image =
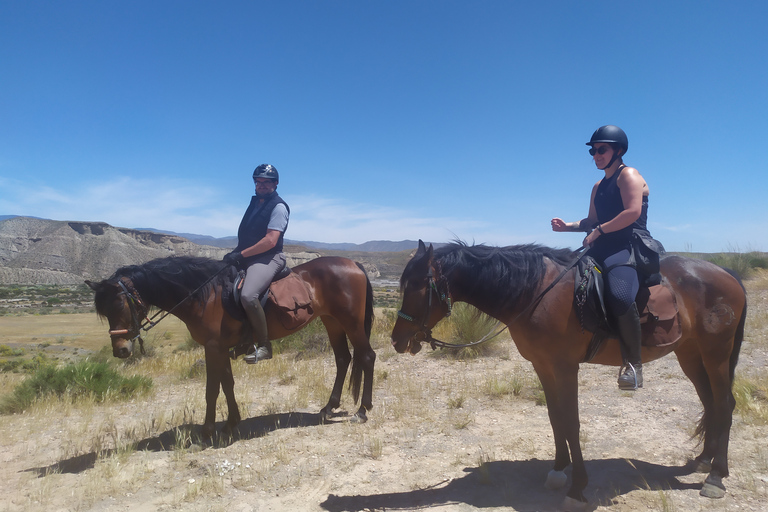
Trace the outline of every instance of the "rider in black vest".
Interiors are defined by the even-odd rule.
[[[247,363],[252,364],[272,357],[272,348],[268,336],[266,321],[260,298],[275,277],[286,265],[286,257],[282,251],[284,234],[288,224],[290,209],[276,192],[279,176],[276,168],[268,164],[262,164],[255,169],[253,175],[256,191],[243,217],[238,230],[238,244],[235,250],[224,257],[224,262],[246,270],[246,275],[241,293],[241,302],[254,332],[254,350],[243,358]]]
[[[553,231],[584,231],[588,233],[582,244],[590,249],[589,254],[602,265],[606,284],[606,307],[615,319],[621,342],[624,361],[618,380],[619,388],[633,390],[643,386],[643,379],[641,359],[641,332],[639,315],[635,300],[640,287],[640,280],[633,256],[638,235],[650,237],[647,228],[647,218],[649,187],[637,169],[624,165],[622,158],[628,148],[628,137],[619,127],[608,125],[596,130],[587,144],[597,167],[605,172],[605,177],[594,185],[587,218],[577,222],[566,222],[556,217],[551,221]]]

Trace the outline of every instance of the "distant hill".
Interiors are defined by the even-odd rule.
[[[154,258],[176,255],[185,255],[221,258],[228,250],[208,245],[201,245],[179,236],[147,231],[114,227],[102,222],[55,221],[26,217],[10,216],[4,220],[0,220],[0,284],[80,284],[85,279],[104,279],[122,266],[143,263]],[[289,255],[290,264],[294,265],[318,256],[318,254],[295,253]]]
[[[347,243],[330,243],[311,241],[301,241],[285,239],[285,244],[299,246],[314,249],[337,251],[368,252],[399,252],[407,250],[412,250],[418,248],[418,242],[410,240],[398,241],[369,241],[361,244]],[[188,233],[180,233],[152,228],[135,228],[138,230],[179,236],[187,239],[192,242],[203,245],[208,245],[221,248],[234,248],[237,244],[237,236],[217,238],[205,235],[201,235]],[[441,244],[434,244],[437,246],[443,245]]]

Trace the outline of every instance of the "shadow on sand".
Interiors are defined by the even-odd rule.
[[[487,463],[479,467],[465,468],[465,476],[422,489],[392,493],[365,495],[337,496],[332,494],[319,506],[330,512],[373,510],[423,509],[444,505],[461,504],[476,508],[507,507],[520,512],[558,511],[568,487],[554,491],[544,488],[544,481],[553,462],[533,459],[524,461],[500,461]],[[679,481],[678,477],[693,473],[693,464],[674,468],[636,460],[616,459],[586,461],[586,467],[591,480],[584,495],[590,500],[586,510],[595,510],[597,506],[610,504],[616,497],[638,489],[656,489],[667,490],[700,489],[702,484],[687,484]]]
[[[270,432],[281,429],[307,427],[320,425],[320,414],[291,412],[249,418],[241,421],[232,436],[224,436],[221,432],[224,422],[217,423],[217,435],[212,439],[204,440],[201,435],[202,425],[181,425],[163,432],[156,436],[139,441],[135,446],[135,450],[156,452],[190,448],[222,447],[227,446],[237,441],[261,437]],[[29,468],[24,471],[37,473],[41,477],[54,473],[80,473],[93,467],[97,459],[111,455],[116,449],[110,449],[97,452],[91,452],[59,461],[49,466]],[[347,421],[351,416],[343,411],[332,415],[330,423]]]

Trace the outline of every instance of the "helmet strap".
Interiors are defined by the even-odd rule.
[[[621,150],[621,149],[616,147],[615,145],[611,144],[611,146],[613,150],[613,155],[611,159],[607,165],[603,168],[600,170],[604,170],[610,168],[614,163],[617,159],[621,158],[622,155],[618,155]]]

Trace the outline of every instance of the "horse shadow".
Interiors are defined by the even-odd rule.
[[[518,512],[540,512],[560,510],[567,488],[553,491],[545,489],[544,481],[548,472],[552,467],[552,461],[533,459],[522,461],[501,461],[485,463],[478,467],[465,468],[465,476],[422,489],[393,493],[341,496],[331,494],[319,506],[330,512],[373,510],[409,510],[446,505],[464,504],[476,508],[509,507]],[[695,471],[692,463],[681,466],[664,466],[633,459],[605,459],[586,462],[586,467],[591,479],[585,495],[589,501],[586,511],[613,503],[615,498],[638,489],[669,490],[700,489],[703,485],[682,483],[677,477],[688,475]]]
[[[273,431],[283,429],[316,426],[321,424],[320,413],[287,412],[243,419],[231,435],[225,435],[221,432],[224,422],[217,423],[217,434],[211,439],[202,438],[202,425],[183,424],[165,431],[155,436],[138,441],[135,446],[135,451],[149,451],[153,452],[170,451],[181,449],[204,449],[208,447],[225,447],[235,442],[262,437]],[[30,468],[23,471],[36,473],[40,477],[55,473],[81,473],[94,467],[97,460],[114,454],[117,449],[106,449],[87,453],[68,458],[47,466]],[[342,422],[351,417],[346,411],[340,411],[332,415],[325,423],[330,424]]]

